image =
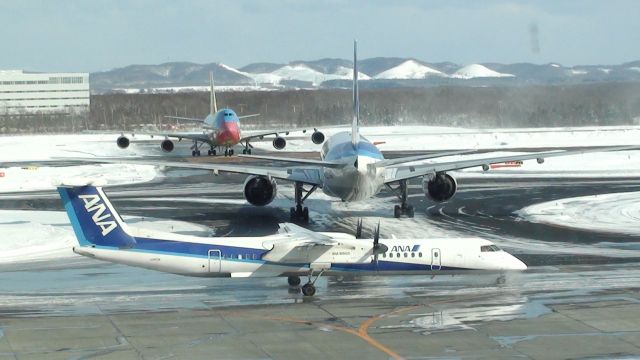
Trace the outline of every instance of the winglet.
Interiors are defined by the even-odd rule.
[[[102,246],[122,248],[133,248],[136,244],[135,239],[131,236],[125,223],[117,213],[100,187],[88,186],[81,186],[77,187],[58,187],[58,191],[60,195],[78,241],[81,246],[91,246],[95,245]]]
[[[353,108],[352,129],[351,133],[352,137],[352,144],[355,149],[359,142],[359,128],[358,130],[359,122],[359,102],[358,79],[357,56],[357,40],[354,40],[353,68]]]
[[[209,72],[210,84],[210,115],[215,115],[218,111],[214,85],[213,72],[211,71]]]

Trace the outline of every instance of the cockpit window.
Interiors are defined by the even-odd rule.
[[[481,252],[494,252],[501,251],[501,250],[498,246],[494,245],[483,245],[485,246],[481,246]]]

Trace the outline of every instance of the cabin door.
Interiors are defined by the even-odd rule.
[[[431,249],[431,270],[440,270],[441,268],[441,253],[440,249],[436,248]]]
[[[216,249],[209,249],[208,254],[209,272],[219,273],[221,270],[221,251]]]

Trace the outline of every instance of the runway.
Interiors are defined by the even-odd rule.
[[[632,179],[504,179],[460,178],[458,195],[445,204],[434,204],[423,196],[419,182],[411,182],[410,201],[416,208],[415,219],[394,219],[391,214],[396,198],[385,191],[367,203],[343,204],[316,193],[305,203],[311,209],[311,230],[354,232],[356,219],[363,218],[367,235],[380,219],[383,236],[419,236],[468,235],[488,238],[526,262],[530,269],[523,274],[510,274],[502,285],[495,274],[426,277],[422,276],[343,278],[320,278],[316,297],[304,300],[298,289],[288,287],[285,279],[211,279],[189,278],[95,261],[75,255],[41,261],[0,264],[0,358],[228,358],[232,359],[341,358],[533,358],[572,358],[623,357],[640,355],[640,253],[638,237],[616,233],[591,232],[521,220],[514,212],[529,205],[569,197],[638,191],[640,185]],[[203,171],[166,170],[163,176],[151,182],[107,188],[107,192],[122,215],[192,222],[219,235],[261,235],[274,232],[278,223],[287,221],[293,188],[281,183],[276,201],[264,208],[251,207],[242,200],[242,176],[230,175],[213,176]],[[0,194],[0,209],[62,211],[60,201],[53,191]]]

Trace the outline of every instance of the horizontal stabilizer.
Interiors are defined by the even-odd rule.
[[[254,117],[260,116],[260,115],[258,112],[257,114],[253,114],[238,116],[239,119],[244,119]]]

